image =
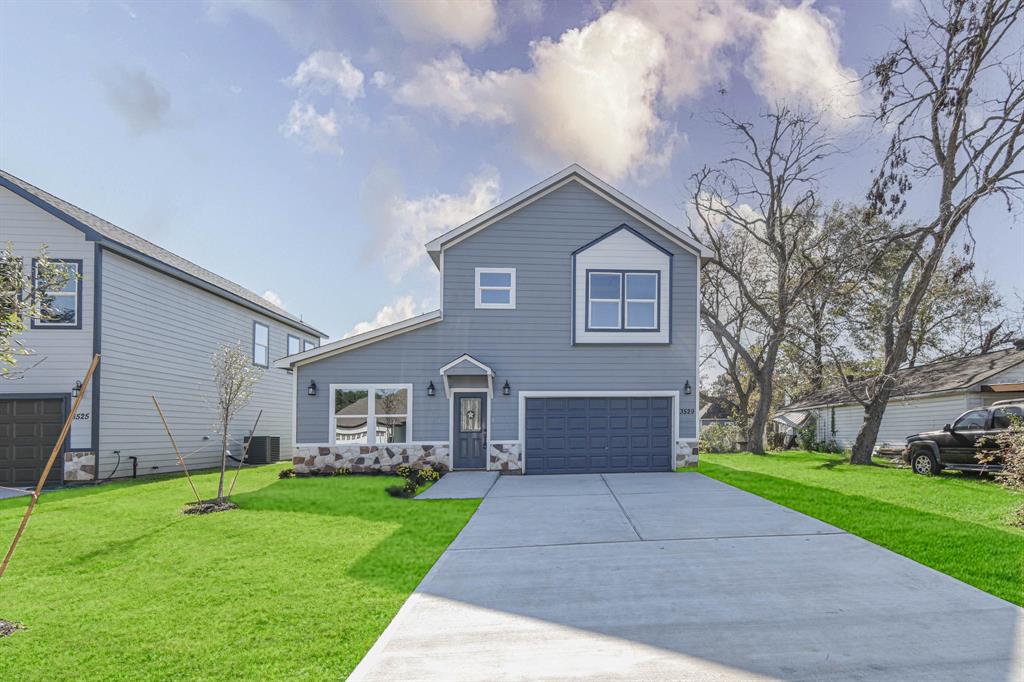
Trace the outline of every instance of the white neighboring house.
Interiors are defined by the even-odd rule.
[[[180,469],[150,397],[157,395],[180,447],[191,469],[209,468],[219,463],[217,439],[213,430],[215,389],[211,380],[211,356],[220,345],[238,343],[251,351],[254,363],[267,368],[249,407],[236,418],[231,437],[240,440],[247,434],[260,408],[263,412],[256,435],[278,436],[284,444],[292,443],[292,381],[289,371],[272,367],[277,358],[318,347],[322,333],[252,292],[7,173],[0,170],[0,243],[11,243],[29,273],[43,243],[50,259],[62,261],[77,275],[62,292],[53,292],[55,303],[63,312],[60,321],[34,322],[20,340],[36,353],[19,358],[18,368],[32,368],[20,379],[0,379],[0,485],[17,486],[34,484],[50,452],[94,353],[101,353],[101,362],[76,414],[61,465],[53,468],[50,484],[176,471]]]
[[[989,405],[996,401],[1024,397],[1024,340],[1016,342],[1014,348],[923,365],[900,371],[898,375],[900,390],[888,404],[875,445],[879,448],[901,448],[905,446],[907,436],[940,429],[968,410]],[[863,419],[864,407],[852,400],[844,387],[838,385],[806,396],[784,407],[776,420],[788,425],[801,423],[809,416],[816,418],[816,438],[820,441],[833,441],[844,449],[852,447]]]

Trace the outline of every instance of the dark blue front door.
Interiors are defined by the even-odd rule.
[[[484,469],[486,465],[487,415],[487,393],[457,393],[454,398],[453,423],[454,446],[453,455],[454,469]]]
[[[526,398],[525,470],[527,474],[671,471],[673,399],[665,397],[609,397],[605,398]]]

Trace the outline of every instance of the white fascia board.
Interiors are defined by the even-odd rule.
[[[411,318],[320,346],[310,350],[284,357],[274,362],[274,367],[286,369],[295,367],[328,356],[345,352],[432,324],[441,320],[441,310],[436,310]]]
[[[466,361],[476,366],[487,373],[489,375],[493,376],[494,372],[490,367],[477,360],[469,354],[464,354],[440,368],[440,374],[445,374],[448,370],[464,361]]]
[[[696,241],[671,224],[628,197],[577,164],[573,164],[565,169],[464,224],[445,233],[427,243],[426,248],[435,264],[439,266],[440,254],[443,249],[454,244],[540,198],[567,183],[575,180],[625,211],[642,222],[703,259],[710,257],[710,251],[702,244]]]

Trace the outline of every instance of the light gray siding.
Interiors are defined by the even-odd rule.
[[[214,410],[215,388],[211,380],[210,357],[220,345],[238,343],[251,354],[253,322],[258,321],[270,327],[270,362],[286,354],[287,334],[307,336],[278,322],[112,252],[102,252],[102,380],[100,404],[100,476],[110,476],[118,459],[113,453],[118,449],[122,460],[116,476],[131,475],[130,455],[139,457],[139,474],[178,471],[178,464],[150,397],[156,394],[183,453],[201,450],[187,459],[190,468],[213,467],[219,462]],[[287,370],[269,368],[260,383],[249,406],[235,419],[230,436],[240,441],[248,433],[260,408],[264,411],[256,433],[280,436],[285,453],[292,440],[292,376]],[[237,455],[241,446],[237,444],[231,448]]]
[[[22,257],[25,273],[31,273],[32,259],[38,256],[41,246],[45,243],[49,258],[82,260],[81,303],[81,329],[44,328],[28,329],[20,339],[24,346],[33,351],[32,355],[18,358],[18,367],[31,368],[24,377],[15,381],[0,379],[0,395],[15,396],[22,394],[70,394],[75,382],[81,380],[88,369],[93,349],[93,321],[94,245],[86,240],[82,233],[5,188],[0,186],[0,244],[12,243],[16,255]],[[71,449],[86,450],[91,449],[91,389],[84,397],[79,410],[81,417],[73,422],[69,445]]]
[[[443,256],[443,321],[426,327],[298,367],[297,430],[299,444],[323,444],[331,441],[328,425],[330,398],[324,389],[315,399],[304,394],[311,378],[324,388],[333,383],[389,382],[413,384],[415,393],[412,442],[448,441],[448,399],[443,393],[439,368],[466,352],[495,371],[490,440],[518,439],[518,392],[527,390],[566,391],[634,391],[675,390],[680,392],[679,439],[696,439],[698,258],[574,181],[447,249]],[[672,253],[671,300],[671,345],[572,345],[572,252],[625,223]],[[475,309],[475,271],[477,267],[516,267],[516,309]],[[438,389],[436,397],[426,397],[427,382],[433,381]],[[511,396],[503,396],[500,389],[506,380],[511,384]],[[693,395],[682,395],[686,380],[694,387]]]
[[[955,418],[967,410],[982,404],[980,393],[961,392],[933,397],[910,399],[895,399],[890,402],[883,417],[876,444],[880,446],[904,446],[907,436],[922,432],[941,429],[944,424],[953,422]],[[835,434],[831,434],[832,424],[830,409],[817,410],[817,438],[824,441],[833,440],[844,449],[851,448],[863,421],[864,409],[859,404],[835,407]]]

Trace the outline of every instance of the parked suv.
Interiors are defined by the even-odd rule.
[[[942,430],[921,433],[908,437],[904,457],[916,474],[933,475],[945,468],[957,470],[988,472],[1001,470],[1000,464],[981,464],[977,458],[979,451],[991,446],[993,437],[1009,427],[1013,418],[1024,419],[1024,399],[994,402],[990,407],[972,409],[959,416],[952,424],[946,424]]]

